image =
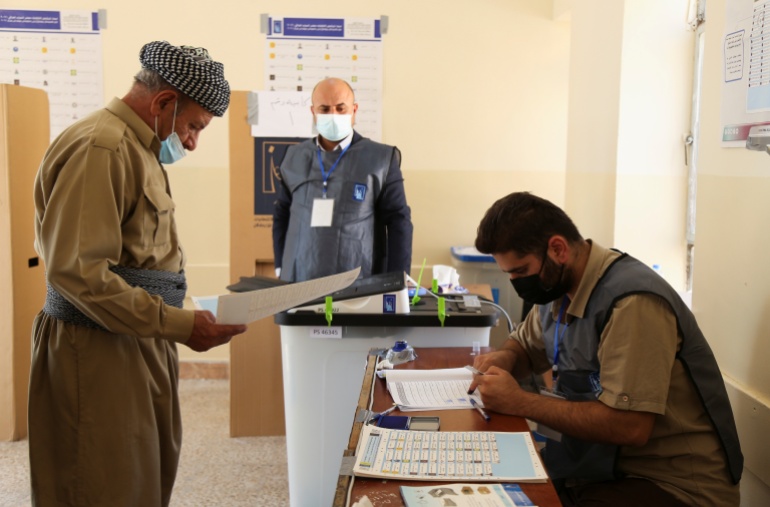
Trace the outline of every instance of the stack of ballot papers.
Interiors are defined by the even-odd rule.
[[[416,370],[389,370],[385,373],[387,388],[395,402],[401,411],[446,410],[453,409],[472,409],[471,398],[483,408],[483,404],[477,392],[469,395],[468,390],[473,378],[473,373],[465,368],[452,368],[450,369]]]

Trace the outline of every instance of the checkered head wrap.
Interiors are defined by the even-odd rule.
[[[223,64],[212,60],[206,49],[189,46],[173,46],[165,41],[155,41],[144,45],[140,52],[140,62],[143,68],[155,71],[170,84],[189,97],[216,116],[223,116],[229,104],[230,96],[230,87],[224,77]]]

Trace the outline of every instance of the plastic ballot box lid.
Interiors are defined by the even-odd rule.
[[[488,254],[484,254],[480,252],[473,246],[453,246],[451,249],[451,253],[454,258],[460,261],[465,262],[495,263],[493,256]]]

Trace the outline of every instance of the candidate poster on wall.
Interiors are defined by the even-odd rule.
[[[255,175],[254,182],[254,215],[267,215],[272,216],[280,182],[280,177],[278,173],[279,167],[289,147],[302,142],[303,138],[281,137],[254,137],[254,146]],[[272,227],[272,223],[268,224]]]
[[[102,45],[98,12],[75,10],[20,10],[0,9],[0,82],[42,89],[48,93],[51,123],[51,136],[52,140],[66,127],[95,110],[104,106],[103,90]]]

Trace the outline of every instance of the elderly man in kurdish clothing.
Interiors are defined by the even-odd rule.
[[[36,213],[36,247],[45,262],[48,288],[47,303],[34,322],[29,402],[29,446],[33,505],[38,506],[168,506],[177,470],[182,434],[177,390],[178,366],[176,342],[200,352],[228,342],[233,335],[245,332],[245,326],[217,325],[211,312],[182,309],[186,288],[184,271],[185,257],[178,238],[168,178],[163,164],[170,164],[196,148],[199,135],[214,116],[222,116],[229,105],[230,90],[221,63],[212,60],[205,49],[158,41],[146,44],[139,53],[142,67],[127,95],[69,127],[51,144],[39,168],[34,190]]]

